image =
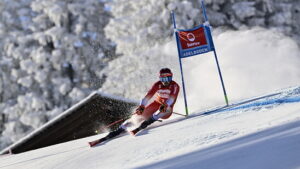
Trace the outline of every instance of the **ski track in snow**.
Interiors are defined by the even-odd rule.
[[[170,168],[174,169],[185,168],[199,168],[204,169],[219,168],[230,169],[234,168],[251,169],[286,169],[299,167],[300,163],[299,159],[300,145],[299,147],[300,135],[300,121],[296,121],[285,125],[266,130],[234,140],[209,148],[188,153],[177,157],[152,164],[147,166],[139,167],[140,168]],[[271,151],[273,155],[269,155]]]
[[[300,87],[294,87],[271,95],[255,98],[237,103],[233,103],[234,107],[226,108],[222,106],[192,114],[187,118],[173,115],[172,119],[167,120],[162,123],[157,122],[154,126],[141,132],[136,138],[125,134],[115,139],[93,148],[89,148],[87,142],[103,136],[103,134],[77,140],[31,151],[19,154],[0,156],[0,168],[11,169],[20,168],[24,169],[41,168],[48,169],[105,168],[109,169],[132,168],[170,168],[174,169],[178,168],[225,169],[261,169],[287,169],[300,167],[300,161],[298,157],[300,153]]]

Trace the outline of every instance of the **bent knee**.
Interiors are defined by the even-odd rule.
[[[173,112],[165,112],[163,113],[161,112],[157,114],[153,114],[153,119],[157,120],[161,118],[162,119],[166,119],[170,117],[172,113]]]

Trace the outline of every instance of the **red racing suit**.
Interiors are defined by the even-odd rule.
[[[157,81],[148,92],[141,102],[141,105],[145,106],[144,112],[142,114],[143,117],[147,119],[149,118],[159,109],[162,104],[166,105],[169,112],[168,114],[160,118],[165,119],[166,119],[170,117],[173,111],[173,107],[177,99],[178,94],[180,89],[179,85],[174,81],[171,81],[169,85],[168,86],[164,86],[161,81]],[[148,102],[153,101],[150,103]]]

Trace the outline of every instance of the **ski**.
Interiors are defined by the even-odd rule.
[[[143,129],[137,128],[131,131],[129,131],[129,134],[133,136],[136,136],[138,132],[142,130]]]
[[[90,146],[91,147],[92,147],[100,143],[99,140],[95,140],[95,141],[88,142],[88,143]]]
[[[105,141],[107,139],[104,138],[100,138],[102,139],[98,139],[87,143],[91,146],[89,147],[93,147]]]

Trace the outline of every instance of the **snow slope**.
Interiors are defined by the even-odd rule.
[[[221,107],[192,114],[188,119],[174,115],[172,119],[160,123],[156,122],[155,126],[142,132],[136,138],[126,134],[116,139],[92,148],[88,147],[87,142],[105,135],[98,135],[48,147],[19,154],[2,156],[0,158],[0,168],[11,169],[19,168],[26,169],[39,168],[48,169],[85,168],[89,169],[96,168],[118,169],[123,168],[173,168],[232,169],[291,169],[300,168],[300,162],[299,158],[300,150],[300,87],[291,88],[269,95],[242,101],[234,107],[226,108]]]

